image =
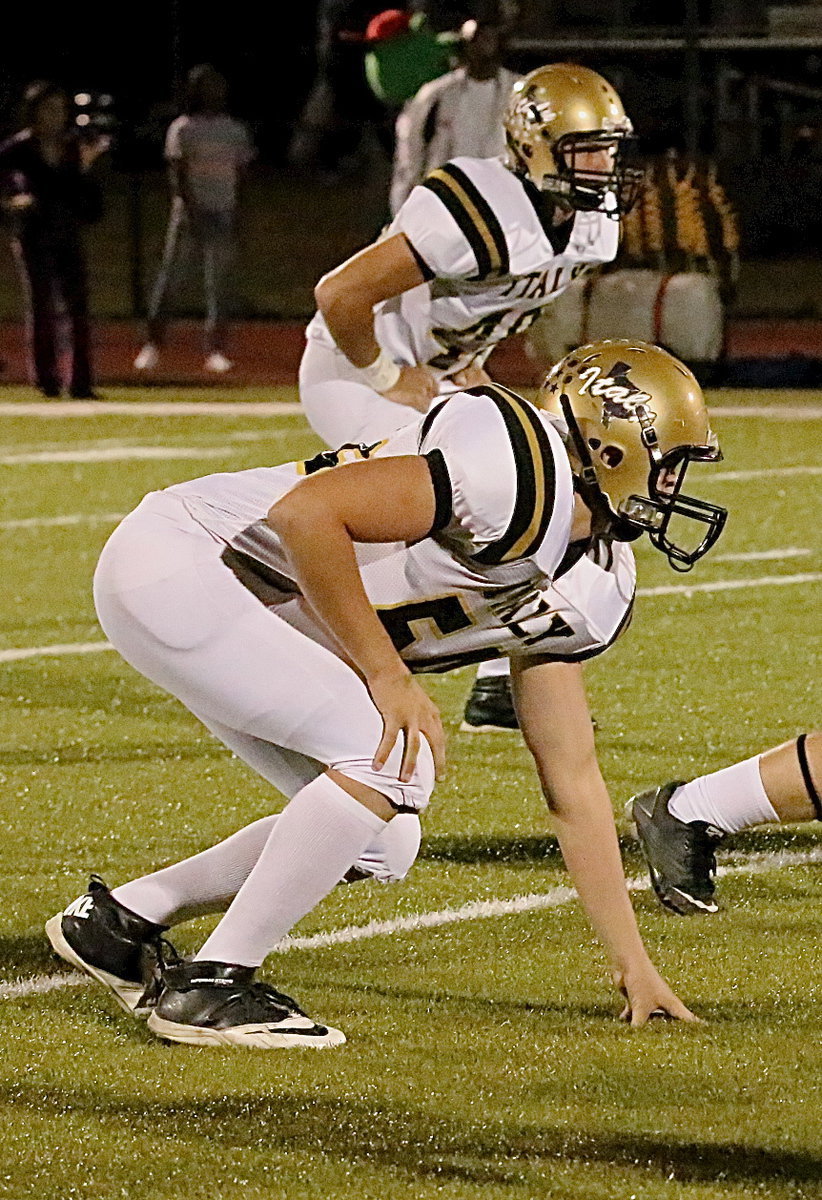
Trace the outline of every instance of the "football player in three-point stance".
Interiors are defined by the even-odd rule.
[[[324,277],[315,289],[319,311],[309,326],[299,379],[301,400],[311,425],[328,445],[377,441],[424,413],[440,392],[489,381],[483,365],[498,342],[525,329],[580,274],[616,257],[620,216],[632,204],[641,174],[626,163],[633,130],[616,90],[594,70],[570,64],[554,64],[535,70],[514,85],[505,118],[507,153],[498,159],[457,158],[431,173],[407,198],[382,238]],[[505,663],[483,668],[466,712],[467,729],[500,725],[516,728]]]
[[[718,908],[715,898],[716,849],[727,836],[761,824],[822,821],[822,733],[814,731],[755,756],[687,782],[673,781],[641,793],[630,800],[625,813],[633,821],[649,867],[652,885],[662,905],[680,915],[714,913]]]
[[[292,999],[253,979],[268,952],[339,882],[354,875],[400,876],[415,857],[417,821],[443,768],[443,736],[438,711],[413,675],[502,654],[511,657],[517,708],[571,876],[593,927],[605,945],[614,981],[626,997],[624,1016],[639,1026],[657,1011],[686,1021],[694,1018],[655,970],[641,941],[624,880],[611,803],[597,762],[580,661],[606,648],[628,621],[636,577],[628,540],[646,533],[671,562],[685,567],[705,553],[721,531],[726,512],[686,495],[681,488],[689,461],[719,458],[699,386],[689,372],[662,350],[643,344],[605,342],[579,350],[557,366],[546,391],[547,412],[492,384],[457,393],[383,443],[325,452],[306,462],[205,477],[152,494],[112,533],[95,574],[95,600],[102,627],[126,661],[177,697],[246,763],[291,798],[282,813],[258,821],[202,854],[110,890],[99,880],[46,926],[56,952],[109,987],[129,1010],[149,1006],[141,967],[168,927],[197,913],[227,910],[193,960],[160,967],[162,988],[148,1018],[151,1031],[174,1042],[268,1047],[337,1045],[344,1035],[307,1017]],[[687,544],[671,535],[673,520],[697,533]]]

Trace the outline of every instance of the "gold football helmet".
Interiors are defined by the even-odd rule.
[[[566,355],[549,373],[540,392],[538,405],[564,419],[569,430],[568,449],[577,490],[595,515],[595,531],[626,541],[647,532],[653,545],[665,553],[673,569],[686,571],[713,546],[724,526],[728,510],[684,494],[681,489],[689,462],[715,462],[722,458],[716,436],[711,430],[702,390],[690,370],[663,349],[641,341],[605,340],[586,345]],[[670,526],[675,517],[686,544],[674,540]],[[694,521],[701,540],[694,545]]]
[[[537,68],[514,84],[504,119],[507,147],[506,163],[511,170],[529,179],[539,190],[562,195],[575,209],[606,212],[616,218],[629,210],[636,198],[644,172],[626,164],[625,158],[635,144],[633,127],[613,86],[593,70],[573,64],[559,63]]]

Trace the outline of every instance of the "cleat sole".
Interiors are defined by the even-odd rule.
[[[344,1044],[346,1039],[342,1031],[327,1027],[312,1026],[319,1031],[313,1034],[296,1026],[293,1031],[273,1029],[264,1025],[248,1025],[225,1029],[215,1029],[199,1026],[186,1025],[167,1020],[152,1012],[148,1020],[148,1029],[161,1040],[174,1043],[203,1046],[234,1047],[253,1049],[284,1049],[299,1048],[324,1049]]]
[[[63,913],[58,913],[45,924],[45,931],[52,948],[58,956],[102,985],[111,992],[122,1009],[130,1015],[140,1018],[146,1017],[151,1010],[147,1008],[140,1008],[139,1003],[145,991],[144,984],[134,984],[113,975],[84,961],[70,945],[65,938],[62,931],[62,923]]]

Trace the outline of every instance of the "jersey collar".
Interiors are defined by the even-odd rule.
[[[553,218],[557,207],[556,202],[549,193],[541,192],[527,176],[519,175],[518,177],[524,188],[526,195],[534,210],[538,220],[555,253],[560,254],[564,252],[570,241],[576,219],[576,213],[568,220],[559,225],[553,224]]]

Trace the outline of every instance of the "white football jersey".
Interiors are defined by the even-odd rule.
[[[226,547],[222,557],[244,584],[288,623],[342,656],[342,651],[302,599],[281,543],[265,519],[270,506],[308,474],[372,456],[419,454],[427,458],[436,497],[436,517],[430,535],[415,544],[357,544],[356,555],[367,594],[402,658],[413,671],[439,671],[503,655],[545,655],[562,660],[585,658],[606,648],[628,621],[636,579],[630,547],[568,547],[574,496],[571,473],[557,420],[502,387],[488,386],[460,393],[440,403],[426,417],[381,444],[326,451],[305,462],[206,477],[169,488],[183,498],[190,515]]]
[[[444,377],[471,365],[481,365],[498,342],[528,327],[543,308],[564,291],[580,273],[615,258],[619,240],[619,222],[607,214],[578,212],[568,224],[552,226],[553,205],[530,183],[507,169],[501,159],[456,158],[433,172],[412,191],[384,235],[404,234],[426,277],[426,282],[375,307],[375,332],[378,343],[395,361],[404,365],[428,364]],[[307,335],[334,344],[321,313],[316,314],[308,328]]]

